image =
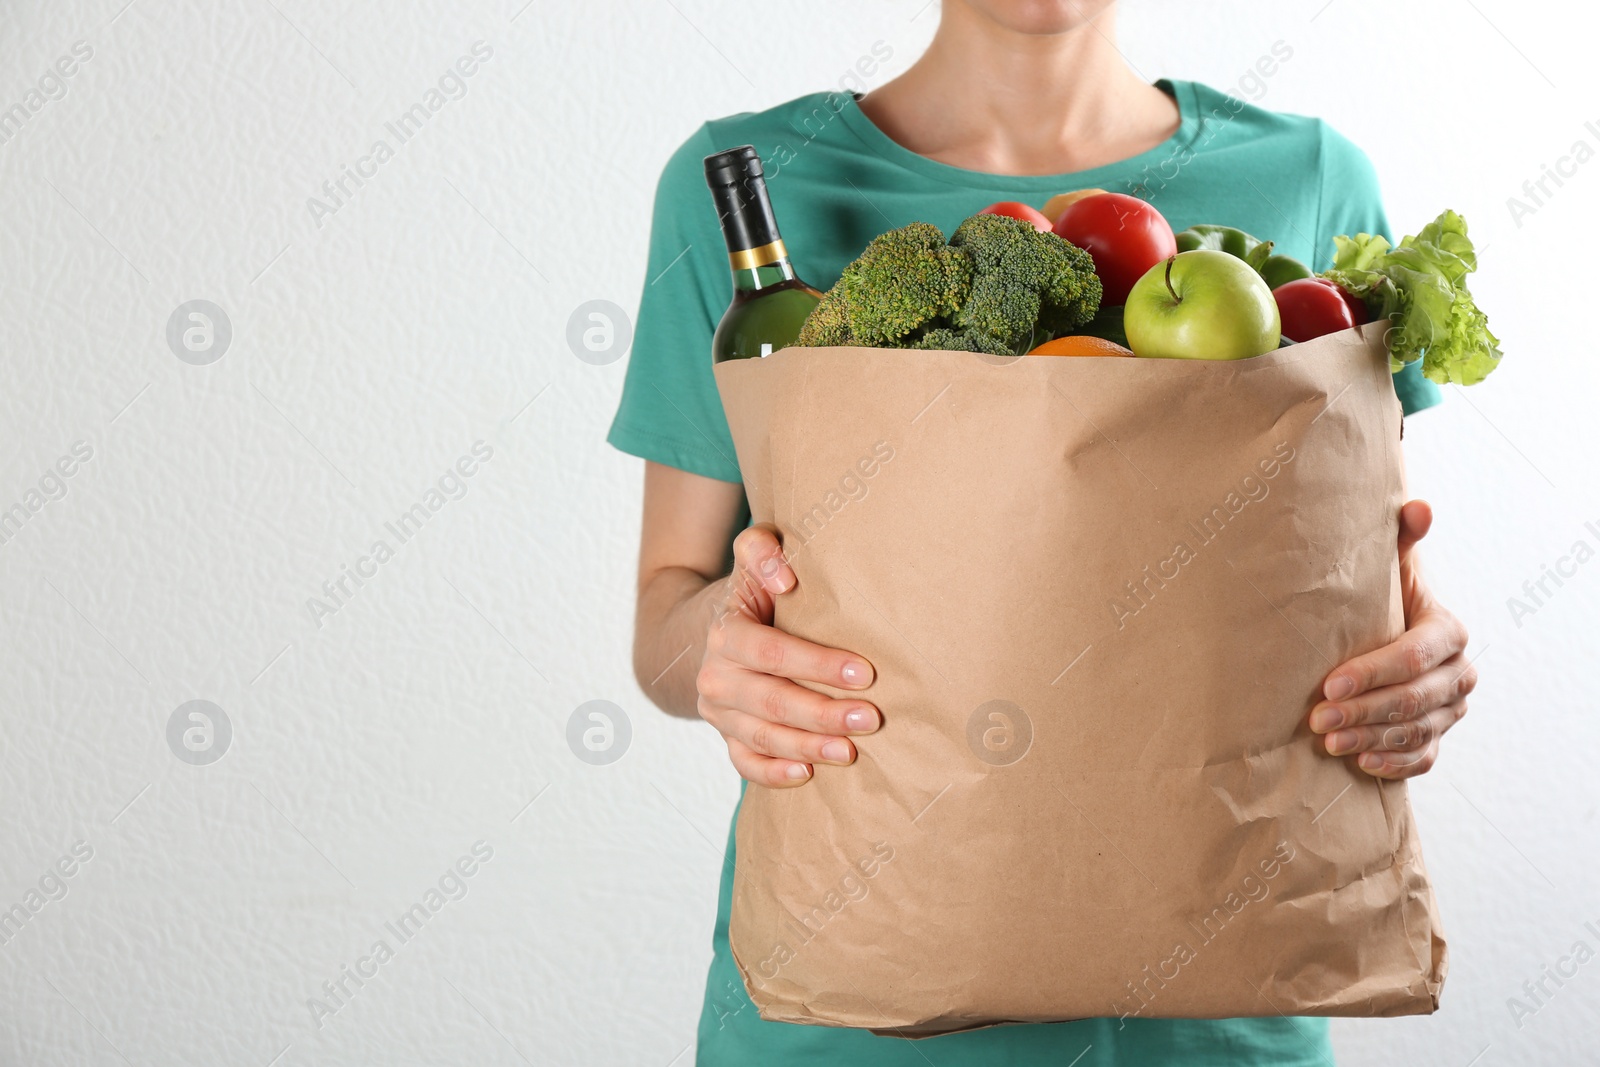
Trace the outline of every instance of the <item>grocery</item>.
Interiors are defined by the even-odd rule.
[[[1291,281],[1311,277],[1310,268],[1298,259],[1285,255],[1274,254],[1268,256],[1261,264],[1258,269],[1263,279],[1270,288],[1275,288]]]
[[[1095,336],[1079,334],[1056,338],[1038,346],[1029,352],[1029,356],[1134,356],[1132,350],[1116,342]]]
[[[1302,342],[1368,322],[1369,315],[1363,303],[1328,279],[1308,277],[1289,281],[1273,289],[1273,298],[1278,307],[1283,335],[1295,342]]]
[[[1088,196],[1098,195],[1108,191],[1100,188],[1089,188],[1062,193],[1051,197],[1045,204],[1042,210],[1043,215],[1053,223],[1058,220],[1067,207],[1079,200]]]
[[[1172,229],[1158,211],[1148,202],[1126,194],[1105,193],[1076,200],[1061,215],[1054,226],[1055,233],[1091,254],[1104,289],[1104,304],[1123,305],[1134,283],[1152,266],[1178,251]]]
[[[1141,357],[1211,360],[1245,359],[1277,349],[1280,337],[1279,313],[1271,292],[1257,272],[1242,259],[1214,249],[1199,249],[1175,254],[1149,270],[1132,289],[1125,311],[1125,326],[1131,349]]]
[[[800,280],[781,240],[756,151],[744,146],[706,158],[707,179],[719,210],[734,277],[733,299],[714,337],[714,361],[763,356],[784,347],[861,347],[961,351],[998,356],[1075,353],[1219,361],[1245,359],[1383,318],[1394,325],[1385,335],[1392,370],[1421,359],[1423,375],[1437,382],[1477,383],[1495,369],[1502,354],[1465,282],[1477,263],[1464,218],[1449,210],[1395,247],[1379,235],[1337,236],[1333,266],[1317,277],[1298,259],[1273,253],[1274,243],[1225,224],[1195,225],[1175,235],[1157,209],[1133,196],[1090,189],[1058,194],[1040,211],[1017,201],[996,202],[961,223],[947,241],[941,228],[921,221],[880,234],[824,295]],[[1083,337],[1102,339],[1104,346],[1086,345]],[[1057,337],[1073,343],[1050,348]],[[1052,227],[1047,212],[1060,210]]]
[[[792,343],[823,295],[797,276],[776,224],[759,154],[747,145],[705,157],[705,175],[719,214],[733,277],[733,296],[713,336],[713,362],[765,356]]]
[[[1421,358],[1424,376],[1436,382],[1470,385],[1481,381],[1498,366],[1502,353],[1482,311],[1477,306],[1467,286],[1465,277],[1476,268],[1476,254],[1462,216],[1448,209],[1415,235],[1408,235],[1393,249],[1383,236],[1363,234],[1335,238],[1336,252],[1332,268],[1322,274],[1364,302],[1374,318],[1389,319],[1393,325],[1387,337],[1393,370]]]
[[[877,236],[860,256],[845,268],[838,282],[828,291],[800,333],[796,343],[805,347],[849,345],[893,347],[916,339],[920,330],[952,314],[967,298],[972,286],[973,267],[969,256],[948,247],[939,228],[923,223],[915,223]]]
[[[845,268],[838,283],[826,293],[795,341],[800,347],[855,346],[967,351],[998,355],[1021,355],[1040,339],[1068,332],[1091,320],[1099,304],[1101,287],[1088,254],[1049,232],[1041,232],[1026,222],[1001,215],[980,213],[961,223],[946,245],[938,228],[921,222],[878,236],[858,259]]]
[[[1270,288],[1274,289],[1293,280],[1311,277],[1312,272],[1306,264],[1292,257],[1273,253],[1274,242],[1263,241],[1235,227],[1209,224],[1194,226],[1176,236],[1177,250],[1215,249],[1243,259],[1259,272]]]
[[[1050,232],[1052,228],[1052,221],[1039,211],[1025,204],[1013,201],[1004,201],[993,204],[982,210],[979,214],[1004,216],[1014,218],[1028,223],[1041,232]]]

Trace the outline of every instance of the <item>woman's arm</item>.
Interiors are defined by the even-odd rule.
[[[855,654],[813,644],[772,627],[774,599],[797,584],[772,527],[752,527],[734,537],[743,504],[740,486],[647,462],[633,665],[641,686],[654,702],[672,715],[703,717],[723,735],[736,770],[750,782],[776,787],[801,784],[811,776],[811,763],[849,764],[857,753],[848,736],[874,732],[882,722],[876,707],[860,699],[833,699],[796,683],[806,680],[846,689],[863,689],[874,680],[871,665]],[[731,537],[735,564],[732,573],[720,578]]]
[[[735,536],[743,498],[742,487],[652,462],[646,462],[633,658],[634,672],[647,696],[670,715],[698,718],[695,678],[702,661],[709,626],[724,598],[728,579],[724,574],[728,546]]]

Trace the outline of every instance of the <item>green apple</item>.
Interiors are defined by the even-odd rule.
[[[1271,291],[1258,272],[1242,259],[1217,250],[1198,249],[1178,253],[1155,265],[1134,284],[1125,304],[1124,325],[1130,348],[1140,357],[1218,360],[1233,360],[1257,356],[1277,349],[1280,338],[1280,316]]]

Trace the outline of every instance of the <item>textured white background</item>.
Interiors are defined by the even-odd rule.
[[[0,552],[0,908],[16,904],[79,839],[94,855],[0,951],[0,1062],[7,1064],[687,1064],[699,1007],[722,841],[737,782],[708,727],[668,719],[644,703],[627,668],[640,464],[602,443],[626,366],[581,363],[564,342],[568,315],[591,298],[634,308],[642,280],[651,190],[663,159],[701,120],[828,87],[879,39],[894,49],[888,75],[915,58],[935,22],[922,0],[756,4],[687,0],[597,4],[268,0],[9,3],[0,23],[0,108],[15,104],[80,39],[94,54],[0,151],[0,509],[19,500],[79,440],[94,454]],[[1582,538],[1600,547],[1600,492],[1595,483],[1594,239],[1600,160],[1586,164],[1547,205],[1515,226],[1505,201],[1580,138],[1600,147],[1592,9],[1490,0],[1376,5],[1347,0],[1217,5],[1128,0],[1123,45],[1138,70],[1230,85],[1279,38],[1295,49],[1260,102],[1329,118],[1377,161],[1396,229],[1414,228],[1448,204],[1467,214],[1486,256],[1477,288],[1509,355],[1490,383],[1414,420],[1406,437],[1414,486],[1439,512],[1426,557],[1439,594],[1470,623],[1484,678],[1471,716],[1413,795],[1454,954],[1443,1012],[1434,1018],[1335,1024],[1344,1064],[1592,1063],[1600,961],[1590,963],[1519,1029],[1505,1003],[1597,923],[1595,628],[1600,562],[1591,562],[1518,628],[1505,601]],[[480,439],[494,456],[352,600],[316,626],[304,604]],[[334,1016],[318,1028],[306,1003],[377,938],[480,838],[494,858]],[[494,56],[349,202],[317,226],[306,203],[481,38]],[[564,741],[567,716],[596,697],[618,702],[632,719],[632,748],[610,767],[580,763]],[[179,362],[164,340],[168,315],[193,298],[214,300],[232,320],[232,346],[208,367]],[[204,768],[178,762],[165,739],[173,709],[198,697],[224,708],[235,732],[225,757]]]

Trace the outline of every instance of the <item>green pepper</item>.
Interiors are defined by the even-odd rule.
[[[1180,252],[1198,249],[1209,249],[1225,252],[1243,260],[1260,273],[1270,289],[1291,280],[1310,277],[1312,273],[1304,263],[1292,257],[1273,253],[1273,242],[1261,240],[1235,227],[1202,223],[1176,235],[1176,245]]]
[[[1307,265],[1297,259],[1284,255],[1270,255],[1258,269],[1269,288],[1274,289],[1290,281],[1312,277],[1312,272]]]
[[[1238,258],[1247,259],[1250,253],[1264,242],[1239,229],[1229,226],[1206,224],[1194,226],[1176,235],[1177,248],[1180,252],[1203,249],[1223,251]]]

